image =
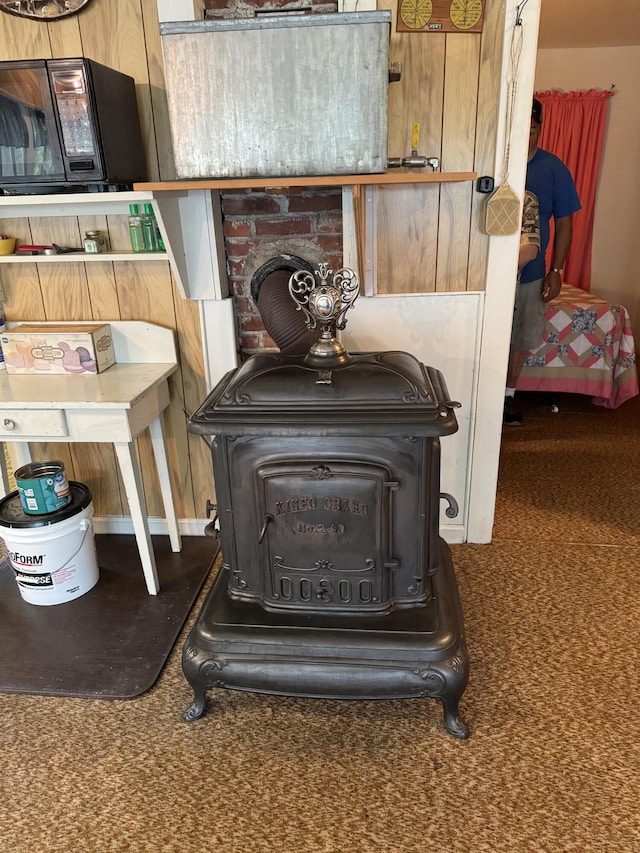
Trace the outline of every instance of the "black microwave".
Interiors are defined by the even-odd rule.
[[[87,58],[0,61],[0,189],[5,194],[92,190],[129,189],[134,182],[146,180],[145,161],[133,78]]]

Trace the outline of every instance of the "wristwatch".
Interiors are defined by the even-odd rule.
[[[564,271],[563,268],[552,268],[552,270],[550,271],[557,273],[558,273],[561,277]]]

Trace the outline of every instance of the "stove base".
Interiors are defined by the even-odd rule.
[[[300,612],[272,612],[254,604],[234,601],[227,593],[227,572],[220,572],[185,643],[182,658],[183,673],[194,691],[194,700],[184,714],[185,721],[193,721],[205,714],[208,690],[215,687],[296,697],[362,700],[369,699],[432,698],[442,702],[445,729],[456,738],[468,738],[469,729],[459,717],[458,704],[467,684],[469,666],[457,585],[448,545],[440,538],[440,560],[437,573],[433,577],[433,598],[425,606],[396,610],[387,615],[330,615]]]

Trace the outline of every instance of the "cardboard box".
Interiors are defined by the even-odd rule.
[[[21,323],[1,333],[0,340],[7,371],[11,374],[46,374],[84,375],[102,372],[115,363],[113,341],[109,324],[99,323],[76,324],[52,323],[43,324]]]

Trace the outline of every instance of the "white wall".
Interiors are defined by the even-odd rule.
[[[475,543],[491,542],[501,441],[504,394],[515,289],[519,234],[508,236],[493,236],[490,241],[483,314],[481,321],[480,347],[477,360],[473,365],[476,375],[476,390],[474,402],[474,419],[472,425],[472,451],[468,460],[469,470],[467,541]],[[522,49],[518,74],[513,126],[510,143],[509,183],[521,198],[524,189],[530,120],[530,107],[533,88],[541,0],[531,0],[525,5],[518,0],[505,0],[505,22],[502,79],[500,102],[500,119],[494,174],[497,180],[501,173],[505,136],[505,121],[510,91],[508,87],[511,40],[518,7],[522,7]]]
[[[459,430],[453,435],[443,437],[441,441],[441,492],[451,494],[458,505],[458,513],[452,520],[445,514],[449,504],[442,500],[440,506],[440,532],[447,542],[464,542],[467,535],[467,504],[469,472],[464,463],[473,457],[473,434],[471,427],[475,417],[474,392],[475,376],[473,367],[478,357],[480,328],[484,298],[484,293],[459,292],[416,294],[395,296],[387,295],[360,298],[341,337],[348,351],[354,352],[406,350],[424,363],[441,370],[451,399],[464,403],[455,411]]]
[[[202,3],[197,0],[157,0],[158,13],[160,22],[189,21],[203,19]]]
[[[640,187],[640,98],[638,94],[638,80],[640,76],[640,46],[610,48],[538,49],[534,88],[539,91],[556,88],[565,91],[589,89],[608,89],[615,83],[615,96],[608,101],[609,119],[604,141],[603,158],[595,211],[592,268],[592,292],[609,299],[621,302],[628,309],[635,333],[636,345],[640,344],[640,289],[637,283],[638,274],[636,255],[640,230],[640,208],[637,203],[637,194]]]

